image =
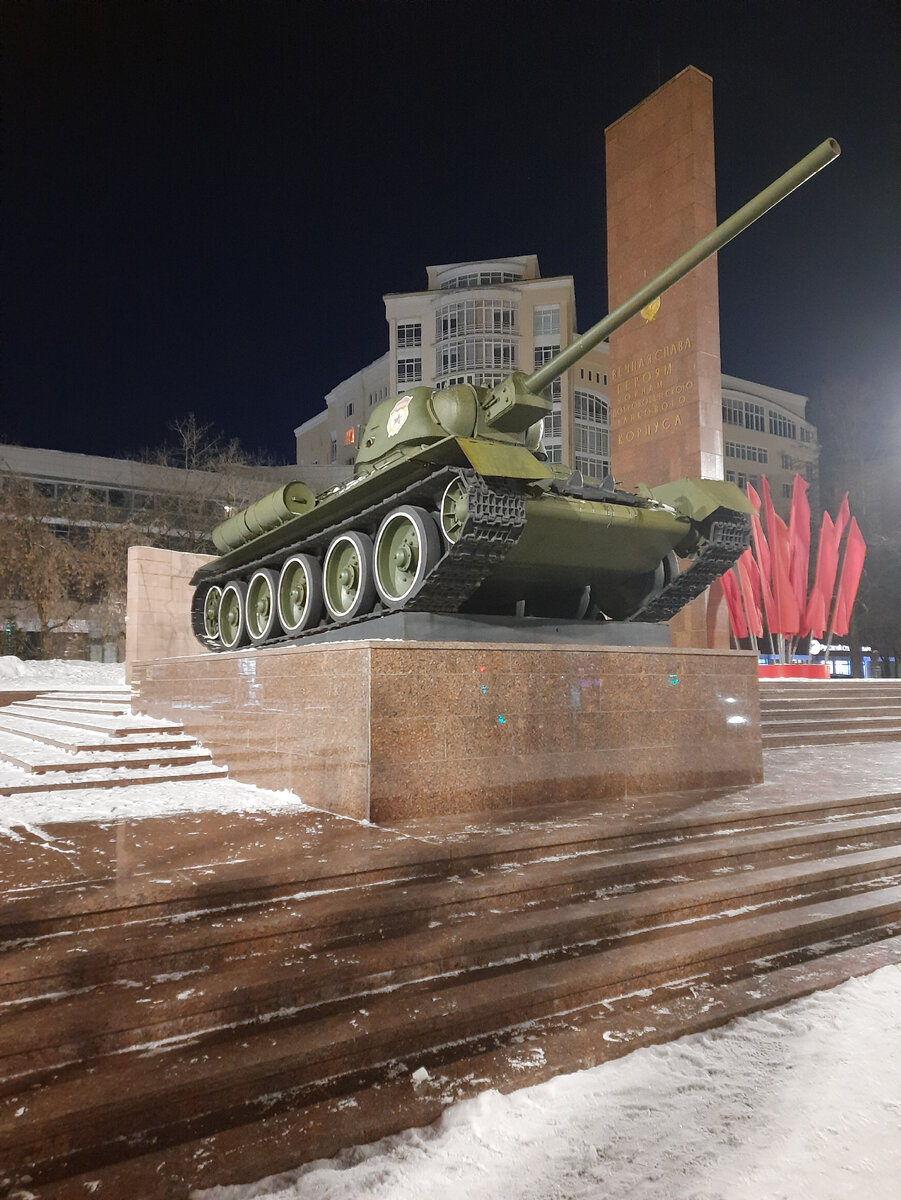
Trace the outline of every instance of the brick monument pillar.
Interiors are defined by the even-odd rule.
[[[724,478],[717,265],[715,255],[701,264],[611,336],[609,387],[612,472],[628,488],[642,481],[652,486],[683,477]],[[608,280],[608,307],[611,311],[716,226],[712,88],[712,78],[690,66],[606,129]],[[711,593],[695,601],[671,623],[674,646],[728,646],[728,628],[720,614],[719,596]]]

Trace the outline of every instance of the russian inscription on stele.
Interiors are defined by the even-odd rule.
[[[693,362],[691,337],[684,337],[663,343],[615,367],[610,378],[611,428],[615,446],[628,445],[638,440],[666,434],[682,425],[682,406],[696,400],[696,383],[684,367]]]

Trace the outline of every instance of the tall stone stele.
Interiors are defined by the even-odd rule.
[[[643,482],[653,486],[683,477],[724,478],[717,265],[712,256],[611,336],[609,379],[612,471],[627,488]],[[712,78],[693,67],[687,68],[606,129],[608,281],[609,306],[611,310],[716,226]],[[672,624],[674,646],[728,646],[728,631],[716,591],[693,602]]]

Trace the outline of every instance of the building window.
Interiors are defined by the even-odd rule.
[[[573,460],[575,468],[592,477],[602,479],[609,471],[609,411],[607,402],[604,397],[591,392],[579,389],[574,392]]]
[[[439,347],[436,352],[436,374],[445,385],[452,381],[443,377],[456,373],[473,371],[479,374],[479,382],[489,384],[488,376],[485,372],[491,373],[491,383],[498,381],[517,366],[517,346],[513,340],[504,338],[496,339],[474,337],[461,339]]]
[[[736,458],[754,462],[767,463],[769,454],[765,448],[741,443],[727,442],[725,444],[725,456],[731,458]]]
[[[560,335],[560,312],[559,305],[535,307],[533,314],[533,333],[536,337],[545,336]]]
[[[411,383],[420,382],[422,378],[422,367],[421,358],[398,359],[397,368],[397,373],[398,383]]]
[[[736,475],[735,471],[731,470],[726,470],[725,475],[726,481],[734,484],[736,481]]]
[[[734,425],[761,432],[765,432],[765,415],[763,406],[749,401],[743,401],[736,398],[723,397],[722,406],[722,419],[725,424]]]
[[[782,483],[782,494],[784,498],[790,498],[792,495],[792,483]]]
[[[542,439],[545,451],[550,462],[562,462],[562,422],[560,402],[556,401],[551,413],[543,419],[542,424],[543,430]]]
[[[559,343],[551,345],[534,347],[534,368],[537,369],[560,352]],[[562,399],[562,383],[559,378],[552,381],[548,389],[549,398],[559,406]],[[553,461],[560,461],[559,458]]]
[[[397,345],[398,349],[411,349],[421,346],[421,323],[417,322],[410,322],[397,325]]]
[[[450,290],[454,289],[501,284],[502,283],[517,282],[522,280],[522,274],[504,271],[480,271],[465,273],[441,283],[441,290]]]
[[[351,445],[355,444],[356,436],[356,432],[354,426],[345,431],[344,442],[345,445]]]
[[[353,415],[354,411],[354,402],[348,402],[345,406],[345,418],[349,418]]]
[[[769,409],[769,432],[771,435],[793,439],[797,438],[797,428],[795,423],[775,410]]]
[[[466,300],[443,305],[436,311],[436,343],[462,335],[473,334],[514,334],[518,332],[518,306],[514,302],[495,300]]]
[[[329,461],[334,464],[337,460],[337,437],[333,435],[330,442],[330,456]]]
[[[810,427],[800,426],[800,440],[805,443],[811,443],[813,440],[813,431]]]
[[[785,453],[781,453],[781,465],[783,470],[790,470],[792,467],[792,457]]]

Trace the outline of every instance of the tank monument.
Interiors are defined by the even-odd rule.
[[[294,794],[214,797],[184,815],[69,823],[60,854],[40,829],[21,827],[9,849],[17,885],[6,903],[8,1001],[4,1052],[15,1076],[0,1129],[5,1168],[0,1192],[19,1186],[41,1199],[186,1200],[195,1188],[244,1184],[437,1119],[451,1103],[491,1088],[507,1092],[777,1005],[901,959],[901,856],[895,762],[860,746],[860,776],[816,746],[757,786],[762,762],[756,655],[710,645],[708,619],[670,631],[746,544],[748,512],[740,491],[723,482],[712,342],[695,332],[712,310],[694,282],[717,249],[839,153],[829,140],[729,220],[647,271],[611,314],[542,369],[491,388],[412,389],[372,410],[351,481],[319,493],[296,481],[218,528],[216,557],[135,548],[129,564],[129,668],[134,710],[175,721],[145,736],[198,736],[232,777]],[[683,347],[663,388],[683,385],[674,411],[640,385],[621,346],[610,348],[619,398],[612,428],[634,454],[613,465],[627,484],[584,478],[545,460],[540,434],[548,382],[607,332],[629,338],[637,324],[651,345],[681,328]],[[638,108],[637,126],[695,125],[705,77],[688,69]],[[102,699],[65,719],[91,730]],[[635,202],[636,226],[653,214]]]
[[[267,787],[292,789],[312,806],[377,823],[446,813],[497,812],[525,805],[554,805],[589,794],[611,800],[663,790],[738,785],[762,778],[755,655],[692,645],[673,647],[666,623],[724,572],[749,543],[749,504],[734,484],[699,477],[624,491],[610,478],[590,481],[548,460],[542,449],[542,419],[551,411],[544,389],[591,348],[624,326],[840,153],[830,138],[652,278],[596,325],[531,375],[515,372],[497,387],[414,388],[375,407],[361,439],[352,479],[317,496],[300,481],[282,488],[216,528],[213,538],[221,554],[193,573],[192,624],[205,653],[131,665],[138,710],[159,717],[177,716],[238,777]]]

